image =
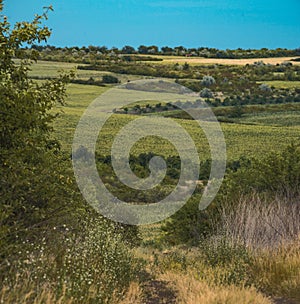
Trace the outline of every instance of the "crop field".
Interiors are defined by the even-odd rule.
[[[283,104],[285,105],[245,106],[245,114],[240,118],[230,120],[235,123],[221,123],[227,146],[228,159],[236,159],[243,155],[253,156],[258,155],[262,155],[271,150],[279,150],[288,144],[299,139],[300,135],[300,110],[297,104]],[[90,85],[69,84],[67,90],[68,96],[66,102],[66,106],[56,108],[61,113],[54,124],[55,136],[61,141],[63,149],[70,152],[75,129],[80,118],[87,106],[97,97],[110,88]],[[100,154],[110,155],[110,146],[114,137],[122,127],[140,116],[121,114],[114,114],[103,129],[98,144]],[[53,77],[57,76],[58,71],[67,71],[76,68],[76,64],[72,63],[40,61],[33,65],[29,76],[40,77]],[[133,147],[132,153],[136,154],[153,151],[163,155],[173,155],[177,153],[172,146],[166,142],[159,141],[153,137],[146,139],[144,143],[140,142]],[[190,134],[195,142],[202,159],[210,158],[206,139],[203,133],[199,128],[197,123],[190,120],[176,119]],[[300,81],[271,81],[266,83],[277,88],[298,88],[300,85]],[[87,78],[92,77],[99,78],[105,74],[114,73],[90,70],[77,70],[77,78]],[[141,78],[143,76],[114,74],[123,82],[125,82],[129,79],[133,80]],[[226,112],[230,107],[213,108],[218,113]],[[138,103],[142,106],[149,104],[154,105],[156,101],[142,101]],[[156,113],[149,115],[153,121],[157,120],[156,115],[161,115],[161,113]],[[173,56],[165,57],[164,55],[165,60],[174,60]],[[192,58],[189,60],[198,60]],[[172,129],[169,134],[172,135]]]
[[[96,80],[100,80],[103,75],[111,75],[115,76],[122,82],[126,82],[129,80],[136,80],[144,77],[133,75],[125,75],[108,72],[104,71],[86,70],[80,70],[76,67],[80,64],[63,62],[43,61],[41,60],[31,66],[31,71],[29,72],[29,76],[37,78],[38,77],[43,78],[47,78],[47,77],[51,78],[57,76],[59,72],[64,71],[76,70],[76,77],[83,79],[88,79],[92,77]],[[86,64],[81,64],[79,65],[83,66]]]
[[[227,145],[228,159],[236,159],[243,155],[254,156],[263,155],[271,150],[279,150],[288,144],[299,139],[300,135],[300,111],[286,111],[279,114],[270,112],[266,113],[264,112],[256,115],[252,114],[245,115],[241,120],[242,123],[221,123]],[[55,135],[62,143],[64,149],[70,152],[74,133],[77,124],[86,107],[98,96],[108,88],[86,85],[69,84],[68,91],[67,105],[58,109],[63,111],[55,122],[54,126],[55,130]],[[113,139],[120,129],[129,122],[141,116],[121,114],[114,114],[104,127],[99,138],[98,145],[99,154],[110,155],[110,147]],[[199,128],[197,122],[189,120],[177,119],[176,121],[182,125],[189,133],[193,139],[200,154],[200,159],[205,159],[209,158],[209,152],[206,139],[203,133]],[[140,142],[135,145],[132,152],[137,155],[144,152],[154,151],[159,154],[167,156],[172,155],[176,153],[173,147],[169,144],[154,137],[150,137],[143,142]],[[170,135],[173,135],[173,130],[169,129]],[[154,122],[157,118],[151,115]]]
[[[300,134],[300,112],[297,104],[286,105],[252,106],[245,106],[246,113],[241,118],[231,120],[236,123],[222,123],[222,127],[225,137],[227,145],[228,159],[236,159],[243,155],[255,156],[260,154],[262,155],[273,149],[280,149],[286,145],[298,139]],[[68,92],[67,105],[61,109],[63,111],[55,123],[56,136],[61,140],[63,148],[70,151],[73,138],[74,131],[81,115],[89,104],[91,102],[109,88],[88,85],[70,84],[68,87]],[[115,114],[108,122],[101,132],[101,138],[99,138],[99,153],[107,155],[110,154],[110,148],[113,138],[124,125],[139,117],[133,115]],[[199,128],[196,122],[190,120],[178,119],[176,120],[188,131],[195,142],[202,159],[209,158],[209,152],[204,134]],[[132,154],[154,151],[159,154],[168,155],[172,155],[176,153],[171,145],[165,142],[159,141],[152,137],[140,142],[133,147]],[[35,76],[56,77],[58,69],[69,70],[77,66],[71,63],[63,63],[42,61],[32,66],[31,76]],[[298,88],[300,81],[272,81],[264,83],[280,88]],[[110,72],[87,70],[78,70],[77,74],[79,78],[99,77]],[[125,82],[127,78],[136,79],[141,78],[141,76],[121,75],[121,80]],[[155,105],[155,101],[142,101],[138,104],[143,107],[147,104]],[[216,111],[222,112],[227,111],[227,107],[222,107]],[[164,57],[164,60],[174,60],[174,56]],[[150,118],[155,122],[156,118],[154,113]],[[198,60],[191,57],[190,60]],[[181,56],[175,59],[182,59]],[[169,134],[172,135],[172,129]]]
[[[242,118],[237,120],[239,123],[248,124],[262,125],[277,126],[284,127],[282,126],[289,127],[300,126],[300,111],[284,111],[286,112],[268,113],[265,112],[261,113],[245,114]]]
[[[274,65],[279,64],[286,61],[290,61],[290,60],[298,57],[289,57],[267,58],[261,58],[239,59],[235,59],[211,58],[191,57],[173,56],[151,55],[153,57],[163,59],[163,61],[161,61],[155,62],[159,64],[182,63],[188,62],[186,63],[191,64],[211,64],[234,65],[241,65],[252,64],[255,62],[262,61],[267,64],[272,64]],[[299,65],[300,63],[300,62],[292,61],[293,65]]]
[[[267,84],[271,87],[280,88],[286,88],[291,89],[296,88],[300,88],[300,81],[264,81],[263,83]]]

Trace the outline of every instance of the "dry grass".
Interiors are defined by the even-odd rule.
[[[289,61],[294,58],[297,58],[295,57],[289,57],[267,58],[262,58],[240,59],[229,59],[207,58],[191,58],[179,57],[171,58],[169,57],[165,59],[160,63],[180,63],[182,64],[186,62],[189,64],[212,64],[233,65],[240,65],[253,64],[253,63],[258,61],[262,61],[267,64],[272,64],[274,65],[279,64],[285,61]],[[293,65],[299,65],[300,63],[300,62],[292,61]]]
[[[256,282],[255,284],[261,289],[273,295],[290,298],[300,301],[300,288],[299,290],[300,282],[300,239],[294,242],[296,243],[284,246],[272,251],[268,250],[262,251],[255,255],[252,271],[255,277]]]
[[[29,280],[24,281],[17,283],[12,287],[3,286],[0,292],[0,303],[7,304],[72,304],[81,303],[79,304],[88,303],[98,303],[95,296],[94,290],[97,289],[92,286],[90,288],[90,293],[86,295],[84,299],[79,300],[74,298],[67,295],[65,286],[61,292],[59,297],[57,297],[56,291],[51,285],[45,285],[37,290],[36,286]],[[122,301],[119,300],[120,296],[115,296],[113,295],[110,301],[105,303],[135,304],[142,303],[142,291],[138,283],[133,282],[130,286]]]
[[[188,274],[185,275],[169,272],[160,276],[160,279],[170,282],[174,285],[174,288],[177,292],[177,304],[193,304],[197,303],[206,304],[217,304],[221,303],[232,304],[271,304],[272,302],[254,289],[255,288],[249,288],[233,286],[222,286],[210,285],[205,282],[194,279],[192,275]]]
[[[256,195],[251,198],[242,198],[233,210],[223,212],[222,233],[224,233],[226,239],[234,244],[242,244],[251,254],[252,258],[251,269],[252,281],[255,286],[267,293],[278,296],[300,300],[300,201],[299,197],[292,196],[278,197],[269,202],[264,201]]]
[[[124,297],[123,300],[121,300],[120,304],[138,304],[142,303],[143,299],[143,293],[142,288],[139,283],[135,282],[132,282],[129,287],[127,292]]]
[[[4,285],[0,291],[0,303],[10,304],[14,304],[18,303],[23,304],[54,304],[52,303],[61,304],[72,304],[74,303],[72,299],[66,297],[65,291],[63,291],[61,297],[58,299],[53,291],[48,287],[50,286],[45,286],[38,291],[32,286],[27,282],[22,282],[22,284],[17,284],[12,288],[8,288]]]
[[[238,203],[233,205],[232,209],[225,208],[223,211],[221,229],[224,233],[226,237],[236,243],[242,244],[248,248],[274,248],[287,243],[292,242],[300,236],[300,199],[298,196],[294,197],[276,197],[269,203],[255,194],[251,197],[242,197]]]
[[[158,250],[142,249],[136,250],[136,255],[140,257],[148,260],[148,265],[147,270],[155,276],[155,280],[165,281],[176,293],[177,303],[184,304],[193,304],[198,303],[209,304],[226,303],[230,304],[251,303],[256,304],[273,302],[266,295],[288,299],[300,300],[300,239],[291,243],[279,246],[273,249],[267,248],[248,252],[251,254],[251,260],[247,271],[248,278],[243,279],[243,272],[239,282],[232,284],[228,279],[234,271],[239,275],[240,268],[231,267],[244,261],[238,261],[236,257],[228,264],[219,264],[212,266],[203,259],[203,251],[206,248],[187,248],[173,247],[162,252]],[[141,289],[138,285],[132,287],[127,302],[121,304],[140,303]],[[212,242],[217,240],[213,238]]]

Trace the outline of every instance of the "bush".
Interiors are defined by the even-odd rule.
[[[200,244],[201,251],[203,255],[204,263],[206,263],[212,267],[217,268],[223,268],[222,275],[218,279],[218,284],[227,285],[235,284],[236,285],[242,284],[243,285],[251,285],[252,281],[250,273],[251,266],[252,262],[252,258],[246,247],[241,245],[230,242],[230,240],[223,236],[215,238],[211,238],[205,241]]]
[[[209,218],[209,213],[207,210],[203,211],[199,211],[199,207],[200,195],[194,195],[186,204],[169,219],[163,224],[162,229],[164,233],[164,237],[167,242],[173,245],[185,243],[196,245],[204,237],[211,231],[211,228]]]
[[[0,129],[0,144],[1,148],[0,165],[0,173],[1,177],[0,186],[1,203],[0,208],[0,264],[5,257],[10,255],[16,243],[25,235],[29,233],[36,233],[38,229],[47,225],[56,217],[59,222],[63,212],[70,214],[78,207],[78,202],[66,164],[63,160],[63,155],[59,150],[60,144],[51,138],[52,124],[56,115],[52,108],[58,104],[63,104],[66,93],[66,85],[72,77],[72,73],[61,75],[57,78],[40,83],[33,82],[29,77],[28,72],[31,60],[23,59],[17,64],[14,59],[18,55],[22,58],[36,59],[37,53],[24,54],[21,48],[22,44],[46,40],[50,35],[50,30],[46,27],[40,26],[45,14],[35,16],[33,23],[25,22],[20,23],[12,30],[6,18],[0,14],[0,26],[1,36],[6,37],[0,47],[0,118],[1,122]],[[3,7],[0,0],[0,13]]]
[[[279,152],[272,151],[268,154],[260,159],[252,159],[251,162],[247,162],[239,168],[236,172],[232,172],[227,175],[223,189],[227,194],[227,196],[230,196],[241,193],[246,194],[255,191],[259,193],[274,193],[285,195],[289,196],[293,194],[298,194],[300,190],[300,145],[291,144],[284,149],[283,151]]]
[[[129,252],[122,239],[130,236],[122,233],[124,226],[116,226],[100,217],[91,216],[93,212],[83,201],[70,170],[69,156],[60,151],[60,144],[51,135],[53,122],[56,116],[53,108],[58,104],[63,104],[66,96],[66,85],[74,75],[70,74],[63,74],[54,79],[39,83],[32,81],[28,74],[31,62],[38,58],[35,52],[27,54],[22,45],[31,44],[35,41],[46,41],[52,32],[46,27],[41,26],[41,20],[47,16],[45,12],[42,16],[36,15],[33,22],[19,22],[12,30],[6,18],[0,14],[0,28],[1,34],[5,38],[0,45],[0,116],[1,120],[0,131],[1,154],[0,159],[0,192],[1,196],[0,215],[0,284],[6,291],[0,297],[2,303],[36,303],[42,297],[41,292],[49,291],[48,303],[70,302],[75,303],[115,303],[114,299],[118,299],[129,284],[133,274],[134,266]],[[81,149],[78,156],[89,162],[90,156]],[[18,55],[21,59],[17,64],[14,60]],[[0,13],[3,9],[2,0],[0,0]]]
[[[199,96],[203,98],[213,98],[213,92],[209,89],[207,88],[205,88],[201,90]]]
[[[112,84],[118,83],[120,82],[117,77],[115,77],[111,75],[103,75],[102,77],[102,81],[103,83]]]
[[[271,92],[272,91],[268,84],[266,84],[262,83],[259,87],[260,90],[264,92]]]
[[[55,241],[56,245],[53,251],[53,245],[47,241],[47,235],[36,242],[28,240],[24,242],[23,247],[14,257],[15,263],[9,260],[10,267],[5,272],[5,277],[1,277],[2,285],[9,290],[6,295],[8,299],[14,294],[21,296],[16,287],[16,281],[15,274],[18,273],[17,283],[26,282],[28,289],[23,290],[24,294],[28,293],[28,302],[33,303],[35,299],[41,297],[39,293],[46,286],[47,293],[51,294],[56,304],[63,296],[63,303],[72,299],[74,303],[116,303],[120,299],[136,273],[137,267],[128,250],[124,245],[119,234],[114,231],[114,225],[100,217],[95,217],[82,221],[80,231],[74,232],[66,226],[54,227],[56,236]]]
[[[206,87],[214,85],[216,82],[214,78],[214,77],[207,75],[203,77],[201,81],[201,84],[204,86],[208,86]]]

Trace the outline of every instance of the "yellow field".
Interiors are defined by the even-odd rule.
[[[190,64],[212,64],[235,65],[240,65],[253,64],[253,63],[258,61],[262,61],[267,64],[279,64],[285,61],[289,61],[293,59],[298,57],[290,57],[262,58],[240,59],[229,59],[209,58],[193,57],[171,56],[152,56],[163,59],[163,61],[157,63],[184,63],[186,62]],[[300,65],[300,62],[298,62],[292,61],[293,65]]]

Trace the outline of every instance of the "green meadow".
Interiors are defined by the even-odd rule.
[[[277,113],[269,110],[252,114],[246,114],[243,118],[236,120],[236,123],[220,123],[225,137],[227,148],[227,156],[229,160],[238,159],[241,155],[246,155],[250,157],[263,155],[272,150],[279,150],[288,144],[298,141],[300,134],[300,111],[285,111]],[[69,84],[67,90],[68,96],[66,101],[66,105],[61,108],[57,109],[61,113],[54,123],[55,135],[62,143],[63,149],[70,152],[75,129],[81,116],[90,103],[97,97],[110,88],[87,85]],[[125,114],[114,114],[104,127],[98,142],[101,149],[101,153],[105,155],[110,155],[110,150],[111,140],[125,124],[141,116]],[[197,122],[190,120],[180,119],[176,119],[189,133],[194,140],[199,151],[201,160],[209,158],[209,152],[204,134],[199,128]],[[175,152],[171,145],[160,141],[160,147],[152,136],[142,144],[134,147],[132,153],[136,155],[156,149],[159,154],[167,156],[175,154]],[[172,128],[168,131],[172,134]],[[152,117],[153,121],[157,118]]]

